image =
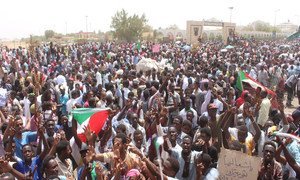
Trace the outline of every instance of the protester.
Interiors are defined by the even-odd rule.
[[[296,41],[288,42],[282,40],[264,41],[235,37],[231,49],[220,51],[227,46],[218,41],[202,42],[196,45],[190,45],[185,42],[156,44],[144,41],[139,43],[103,42],[90,42],[77,44],[61,45],[53,43],[45,44],[28,49],[21,47],[10,49],[6,47],[0,47],[1,54],[0,113],[1,126],[0,141],[0,170],[2,179],[10,179],[14,177],[18,179],[104,179],[219,179],[223,174],[220,168],[221,156],[224,150],[240,153],[248,158],[261,159],[257,167],[252,167],[257,176],[252,179],[278,179],[299,178],[300,148],[298,139],[300,132],[299,125],[300,111],[298,107],[290,116],[283,105],[285,100],[288,107],[299,106],[298,102],[293,101],[295,92],[299,92],[300,43]],[[152,52],[153,45],[159,45],[159,51]],[[290,44],[288,48],[279,48],[284,43]],[[183,46],[192,46],[188,50]],[[287,100],[283,97],[287,93]]]

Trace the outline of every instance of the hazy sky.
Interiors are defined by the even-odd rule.
[[[86,29],[86,16],[88,16],[88,30],[103,31],[110,30],[111,17],[119,10],[123,8],[130,14],[140,14],[145,13],[149,24],[155,28],[162,27],[167,27],[172,24],[177,24],[180,28],[186,29],[186,20],[199,20],[208,19],[213,17],[225,21],[229,21],[230,17],[230,11],[228,7],[234,7],[232,14],[232,21],[240,25],[245,25],[253,21],[258,19],[269,22],[273,25],[275,21],[275,12],[278,8],[276,24],[289,21],[300,25],[300,0],[182,0],[184,1],[171,0],[78,0],[1,0],[0,4],[1,8],[0,13],[0,19],[1,23],[0,30],[0,39],[9,38],[7,39],[27,37],[31,34],[38,35],[42,35],[46,29],[52,29],[57,32],[62,33],[78,32]]]

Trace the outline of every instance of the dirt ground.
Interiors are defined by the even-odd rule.
[[[16,48],[20,46],[23,47],[27,48],[28,46],[28,44],[24,41],[0,41],[0,45],[7,46],[9,48]]]
[[[298,97],[294,97],[292,103],[293,106],[291,107],[285,107],[285,110],[286,114],[292,114],[293,110],[294,111],[298,106],[299,108]],[[287,98],[285,95],[285,99]],[[285,105],[285,100],[284,102]]]

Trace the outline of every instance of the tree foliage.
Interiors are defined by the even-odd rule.
[[[44,34],[46,39],[48,39],[54,37],[55,33],[53,30],[46,30]]]
[[[162,39],[164,35],[163,34],[163,33],[157,30],[155,30],[154,29],[153,34],[154,39]]]
[[[277,28],[273,28],[275,27],[273,26],[269,23],[262,21],[259,20],[255,21],[249,24],[245,27],[243,29],[247,31],[256,31],[267,32],[271,32],[275,30],[278,32],[281,31]]]
[[[152,32],[153,31],[153,27],[152,27],[149,25],[145,25],[144,30],[144,32]]]
[[[169,26],[165,29],[172,30],[179,30],[179,27],[175,24]]]
[[[112,17],[111,28],[113,28],[115,37],[116,37],[120,40],[131,41],[138,39],[142,34],[146,25],[147,21],[147,20],[144,14],[141,16],[135,14],[131,16],[129,16],[127,12],[123,9],[120,11],[119,11]]]

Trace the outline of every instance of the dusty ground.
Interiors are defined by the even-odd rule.
[[[292,114],[293,111],[298,107],[299,107],[298,98],[296,97],[294,97],[292,103],[293,106],[291,107],[285,107],[285,110],[286,114]],[[286,100],[286,97],[285,98]],[[284,103],[285,105],[285,102]]]
[[[24,47],[28,47],[28,44],[24,41],[0,41],[0,45],[7,46],[9,48],[16,48],[20,46]]]

